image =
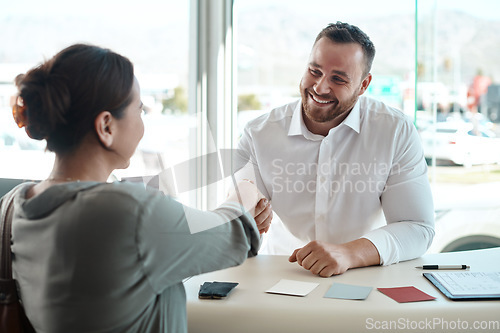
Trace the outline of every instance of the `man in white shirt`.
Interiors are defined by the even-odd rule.
[[[272,207],[288,231],[306,244],[292,252],[289,259],[316,274],[326,277],[342,273],[351,268],[375,265],[386,265],[418,257],[424,253],[431,244],[434,234],[434,217],[433,202],[427,175],[427,168],[418,134],[412,122],[401,112],[378,101],[362,96],[372,80],[370,71],[375,52],[372,42],[359,28],[345,23],[337,22],[320,31],[311,52],[308,65],[300,83],[301,99],[273,110],[249,123],[242,136],[236,159],[239,166],[248,163],[239,176],[253,179],[261,191],[272,203]],[[265,209],[262,217],[256,216],[256,221],[269,219],[269,209]],[[247,175],[252,166],[252,176]]]

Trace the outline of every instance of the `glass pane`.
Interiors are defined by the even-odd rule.
[[[453,0],[418,0],[418,67],[417,100],[418,110],[417,121],[426,157],[429,163],[436,210],[436,236],[430,252],[460,250],[496,246],[500,246],[500,194],[498,190],[500,153],[500,66],[497,55],[500,50],[500,39],[498,35],[500,24],[500,2],[493,0],[461,1]]]
[[[53,154],[44,152],[44,143],[28,139],[24,131],[16,127],[11,116],[12,96],[16,93],[12,82],[14,77],[50,57],[63,48],[77,42],[91,43],[111,49],[127,57],[134,63],[136,75],[141,86],[141,97],[145,107],[145,135],[128,169],[114,172],[116,178],[155,175],[165,168],[188,160],[190,156],[189,142],[190,128],[195,126],[188,116],[187,107],[189,16],[189,1],[160,0],[126,1],[105,1],[91,0],[79,2],[56,0],[39,1],[33,0],[20,0],[3,3],[0,15],[1,26],[0,43],[3,47],[0,53],[0,131],[0,178],[42,179],[48,176],[52,166]]]
[[[414,114],[415,58],[415,2],[395,0],[354,0],[350,1],[332,0],[256,0],[252,1],[235,0],[235,46],[237,63],[238,130],[240,134],[248,121],[275,108],[300,98],[299,84],[304,72],[307,68],[309,55],[317,34],[330,23],[341,21],[356,25],[366,33],[375,45],[376,53],[372,68],[373,78],[366,95],[370,95],[402,110],[413,118]],[[274,214],[272,226],[273,231],[266,235],[271,247],[264,243],[263,252],[275,254],[290,254],[293,249],[303,246],[280,222],[278,215]],[[273,241],[273,235],[279,234],[279,241]]]

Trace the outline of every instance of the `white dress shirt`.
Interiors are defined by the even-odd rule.
[[[248,177],[248,170],[253,166],[253,178],[264,195],[271,200],[273,209],[280,218],[288,231],[303,242],[317,240],[339,244],[363,237],[370,240],[376,247],[380,255],[380,263],[386,265],[421,256],[431,244],[434,234],[434,216],[433,203],[423,151],[417,131],[410,119],[401,112],[373,99],[361,96],[353,109],[342,123],[329,131],[326,137],[311,133],[303,122],[301,108],[301,100],[282,106],[250,122],[243,133],[236,156],[236,165],[246,165],[239,177]]]

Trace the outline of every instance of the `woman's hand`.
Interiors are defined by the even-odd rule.
[[[265,233],[269,230],[271,223],[273,215],[272,208],[270,203],[267,198],[261,198],[255,208],[254,218],[260,233]]]
[[[238,183],[236,187],[230,191],[227,201],[234,201],[240,203],[254,218],[261,234],[268,231],[272,220],[272,208],[270,203],[267,198],[266,199],[251,180],[245,180]]]

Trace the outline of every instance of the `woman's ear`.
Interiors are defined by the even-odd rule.
[[[97,136],[104,147],[107,148],[111,147],[113,140],[113,135],[114,131],[113,126],[113,118],[112,114],[108,111],[102,111],[95,119],[94,125]]]

